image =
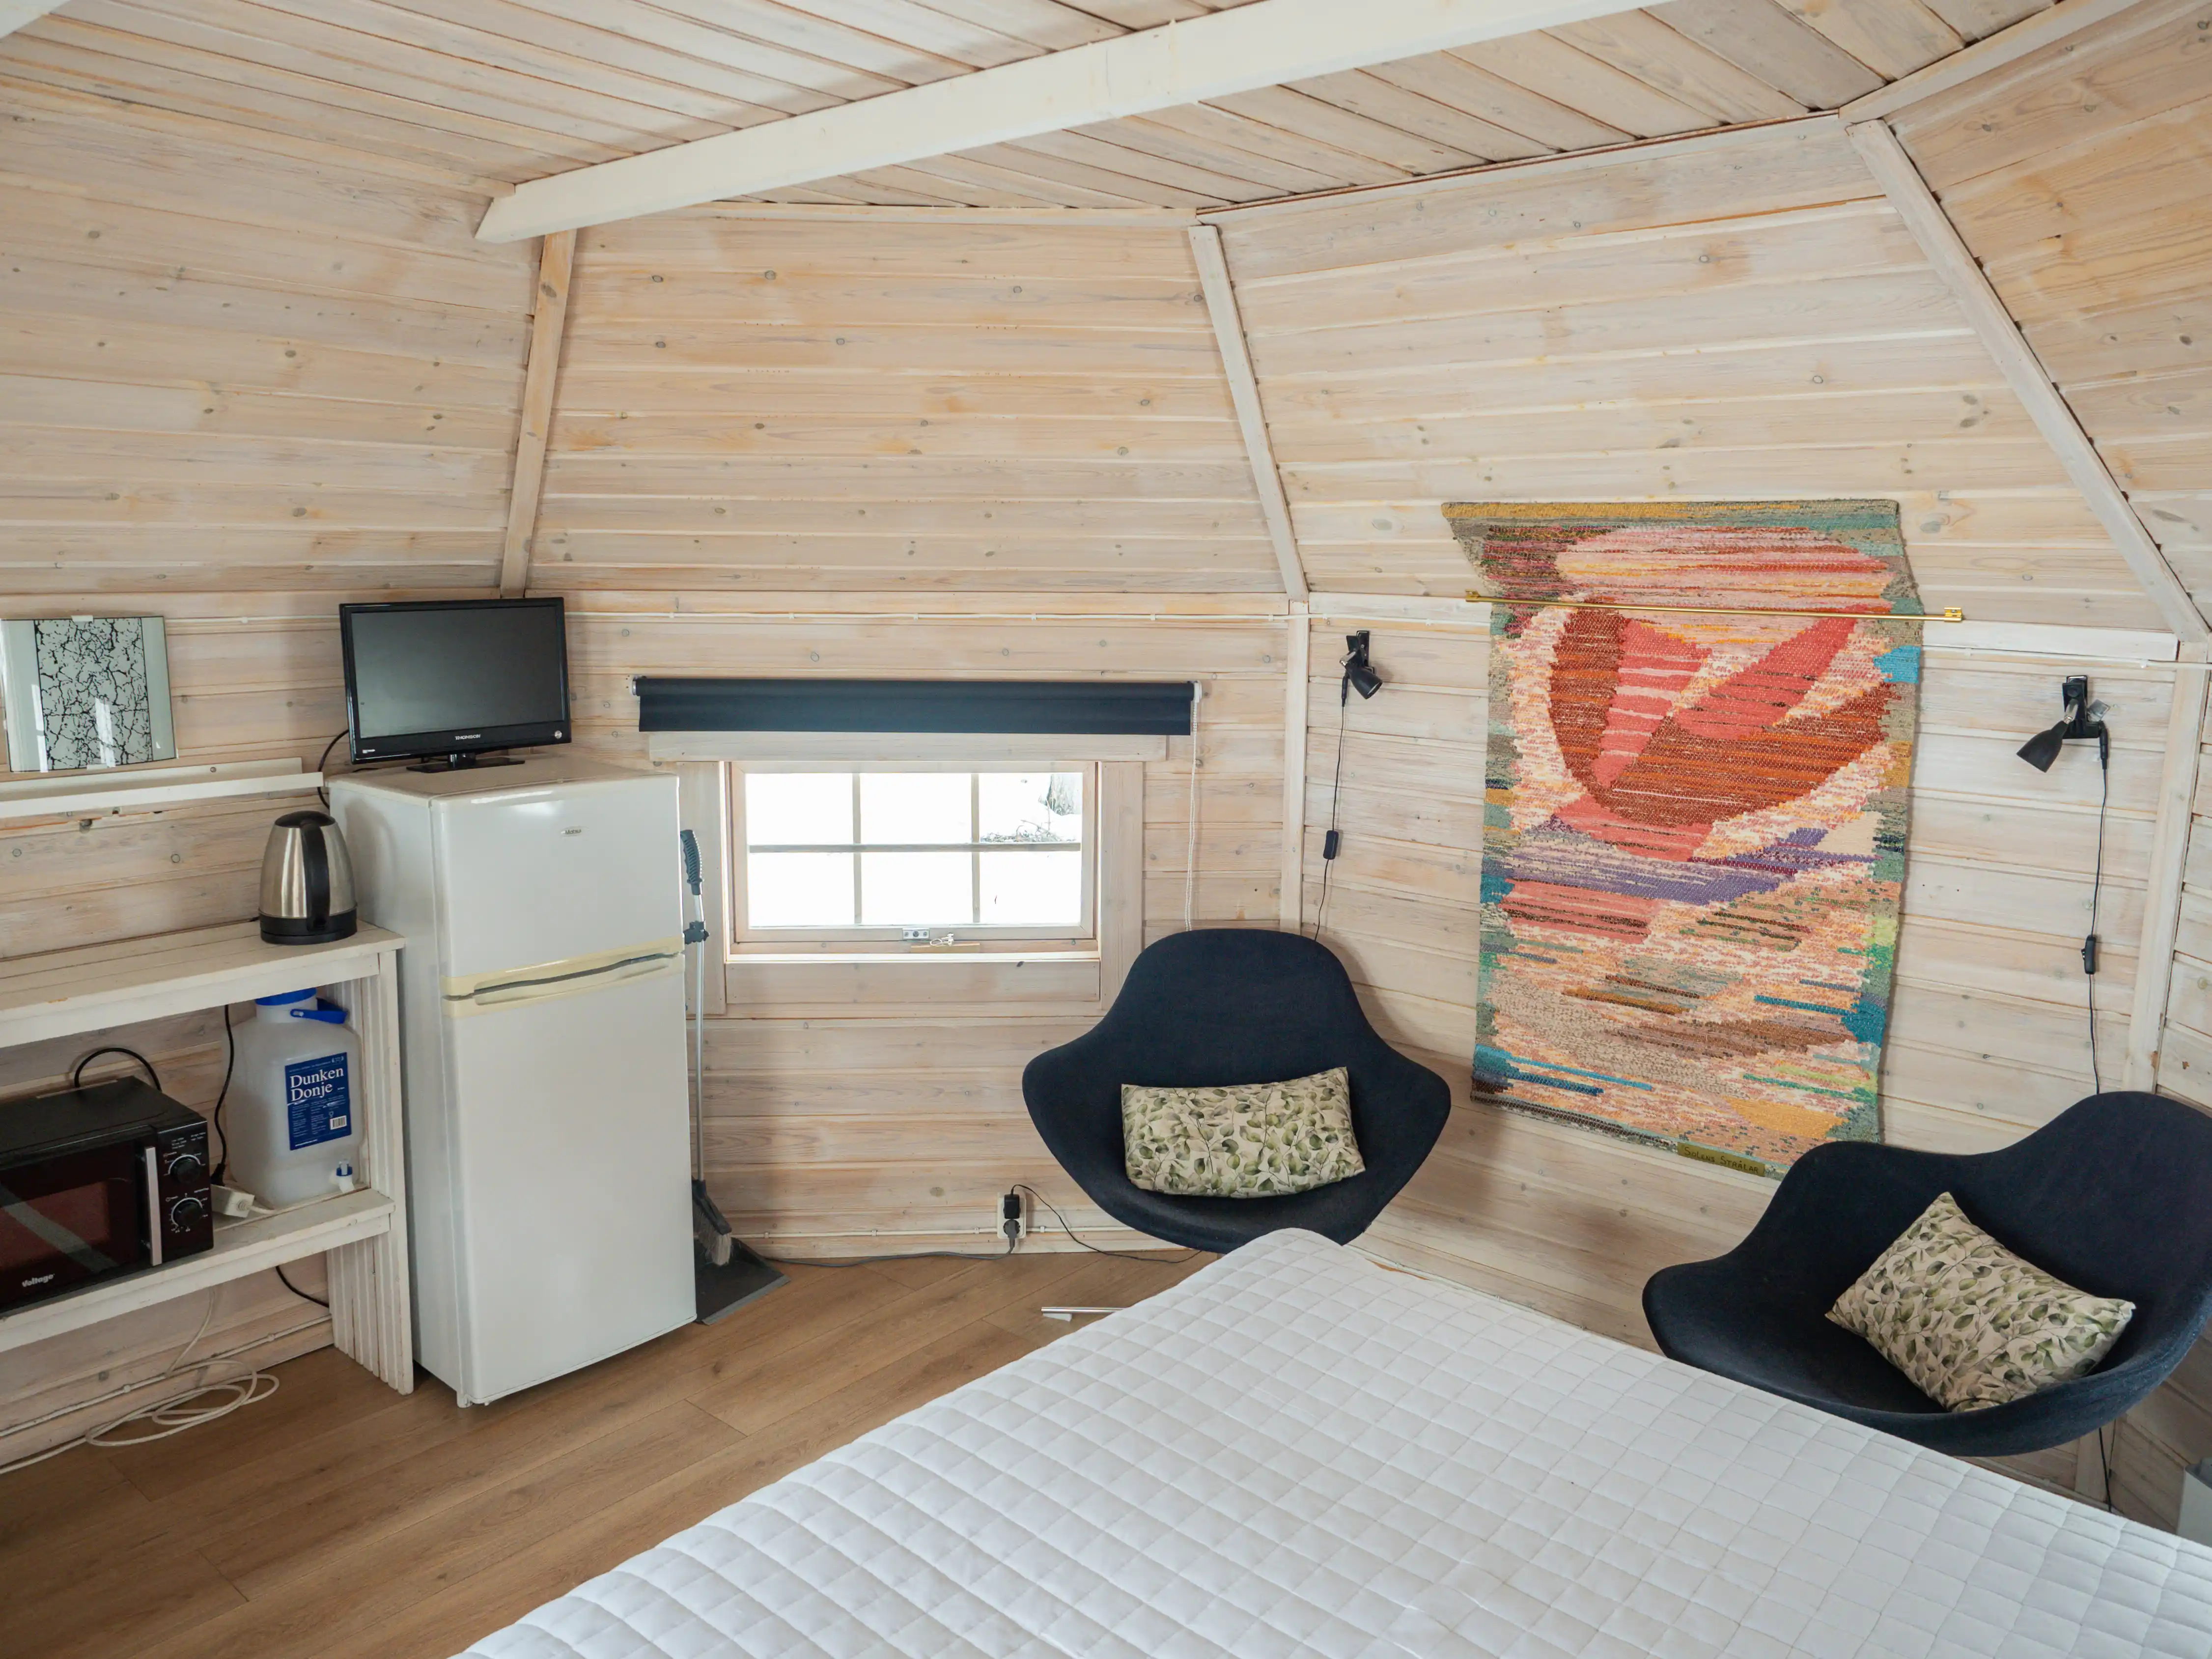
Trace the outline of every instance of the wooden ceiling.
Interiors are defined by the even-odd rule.
[[[1240,4],[1240,0],[75,0],[0,42],[0,78],[77,90],[326,143],[492,185],[512,184],[957,76]],[[774,192],[765,199],[839,204],[1199,209],[1434,174],[1464,167],[1832,108],[2046,7],[2049,0],[1670,0],[1640,11]]]

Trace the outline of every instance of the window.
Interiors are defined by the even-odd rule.
[[[1096,939],[1096,767],[1024,771],[859,771],[740,770],[732,778],[733,935],[740,952],[1030,945],[1083,945]]]

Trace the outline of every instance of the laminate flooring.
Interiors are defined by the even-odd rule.
[[[404,1399],[331,1349],[273,1368],[283,1385],[272,1398],[172,1438],[129,1451],[75,1450],[0,1480],[0,1659],[447,1659],[483,1634],[870,1429],[1076,1328],[1041,1316],[1044,1304],[1124,1305],[1166,1289],[1211,1257],[1127,1260],[1085,1253],[1037,1253],[983,1264],[927,1258],[842,1268],[790,1267],[791,1282],[713,1327],[690,1326],[625,1355],[485,1407],[459,1408],[450,1391],[427,1376]]]

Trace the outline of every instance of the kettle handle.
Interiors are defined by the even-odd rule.
[[[301,831],[308,922],[318,930],[326,926],[330,918],[331,884],[329,860],[325,838],[319,830],[310,829]]]

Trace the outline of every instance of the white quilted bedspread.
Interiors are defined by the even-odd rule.
[[[1172,1659],[1307,1655],[1340,1659],[1600,1659],[1805,1656],[2212,1656],[2212,1552],[1464,1289],[1386,1270],[1308,1233],[1279,1233],[1211,1266],[1172,1291],[1038,1351],[863,1437],[529,1615],[470,1650],[483,1659]]]

